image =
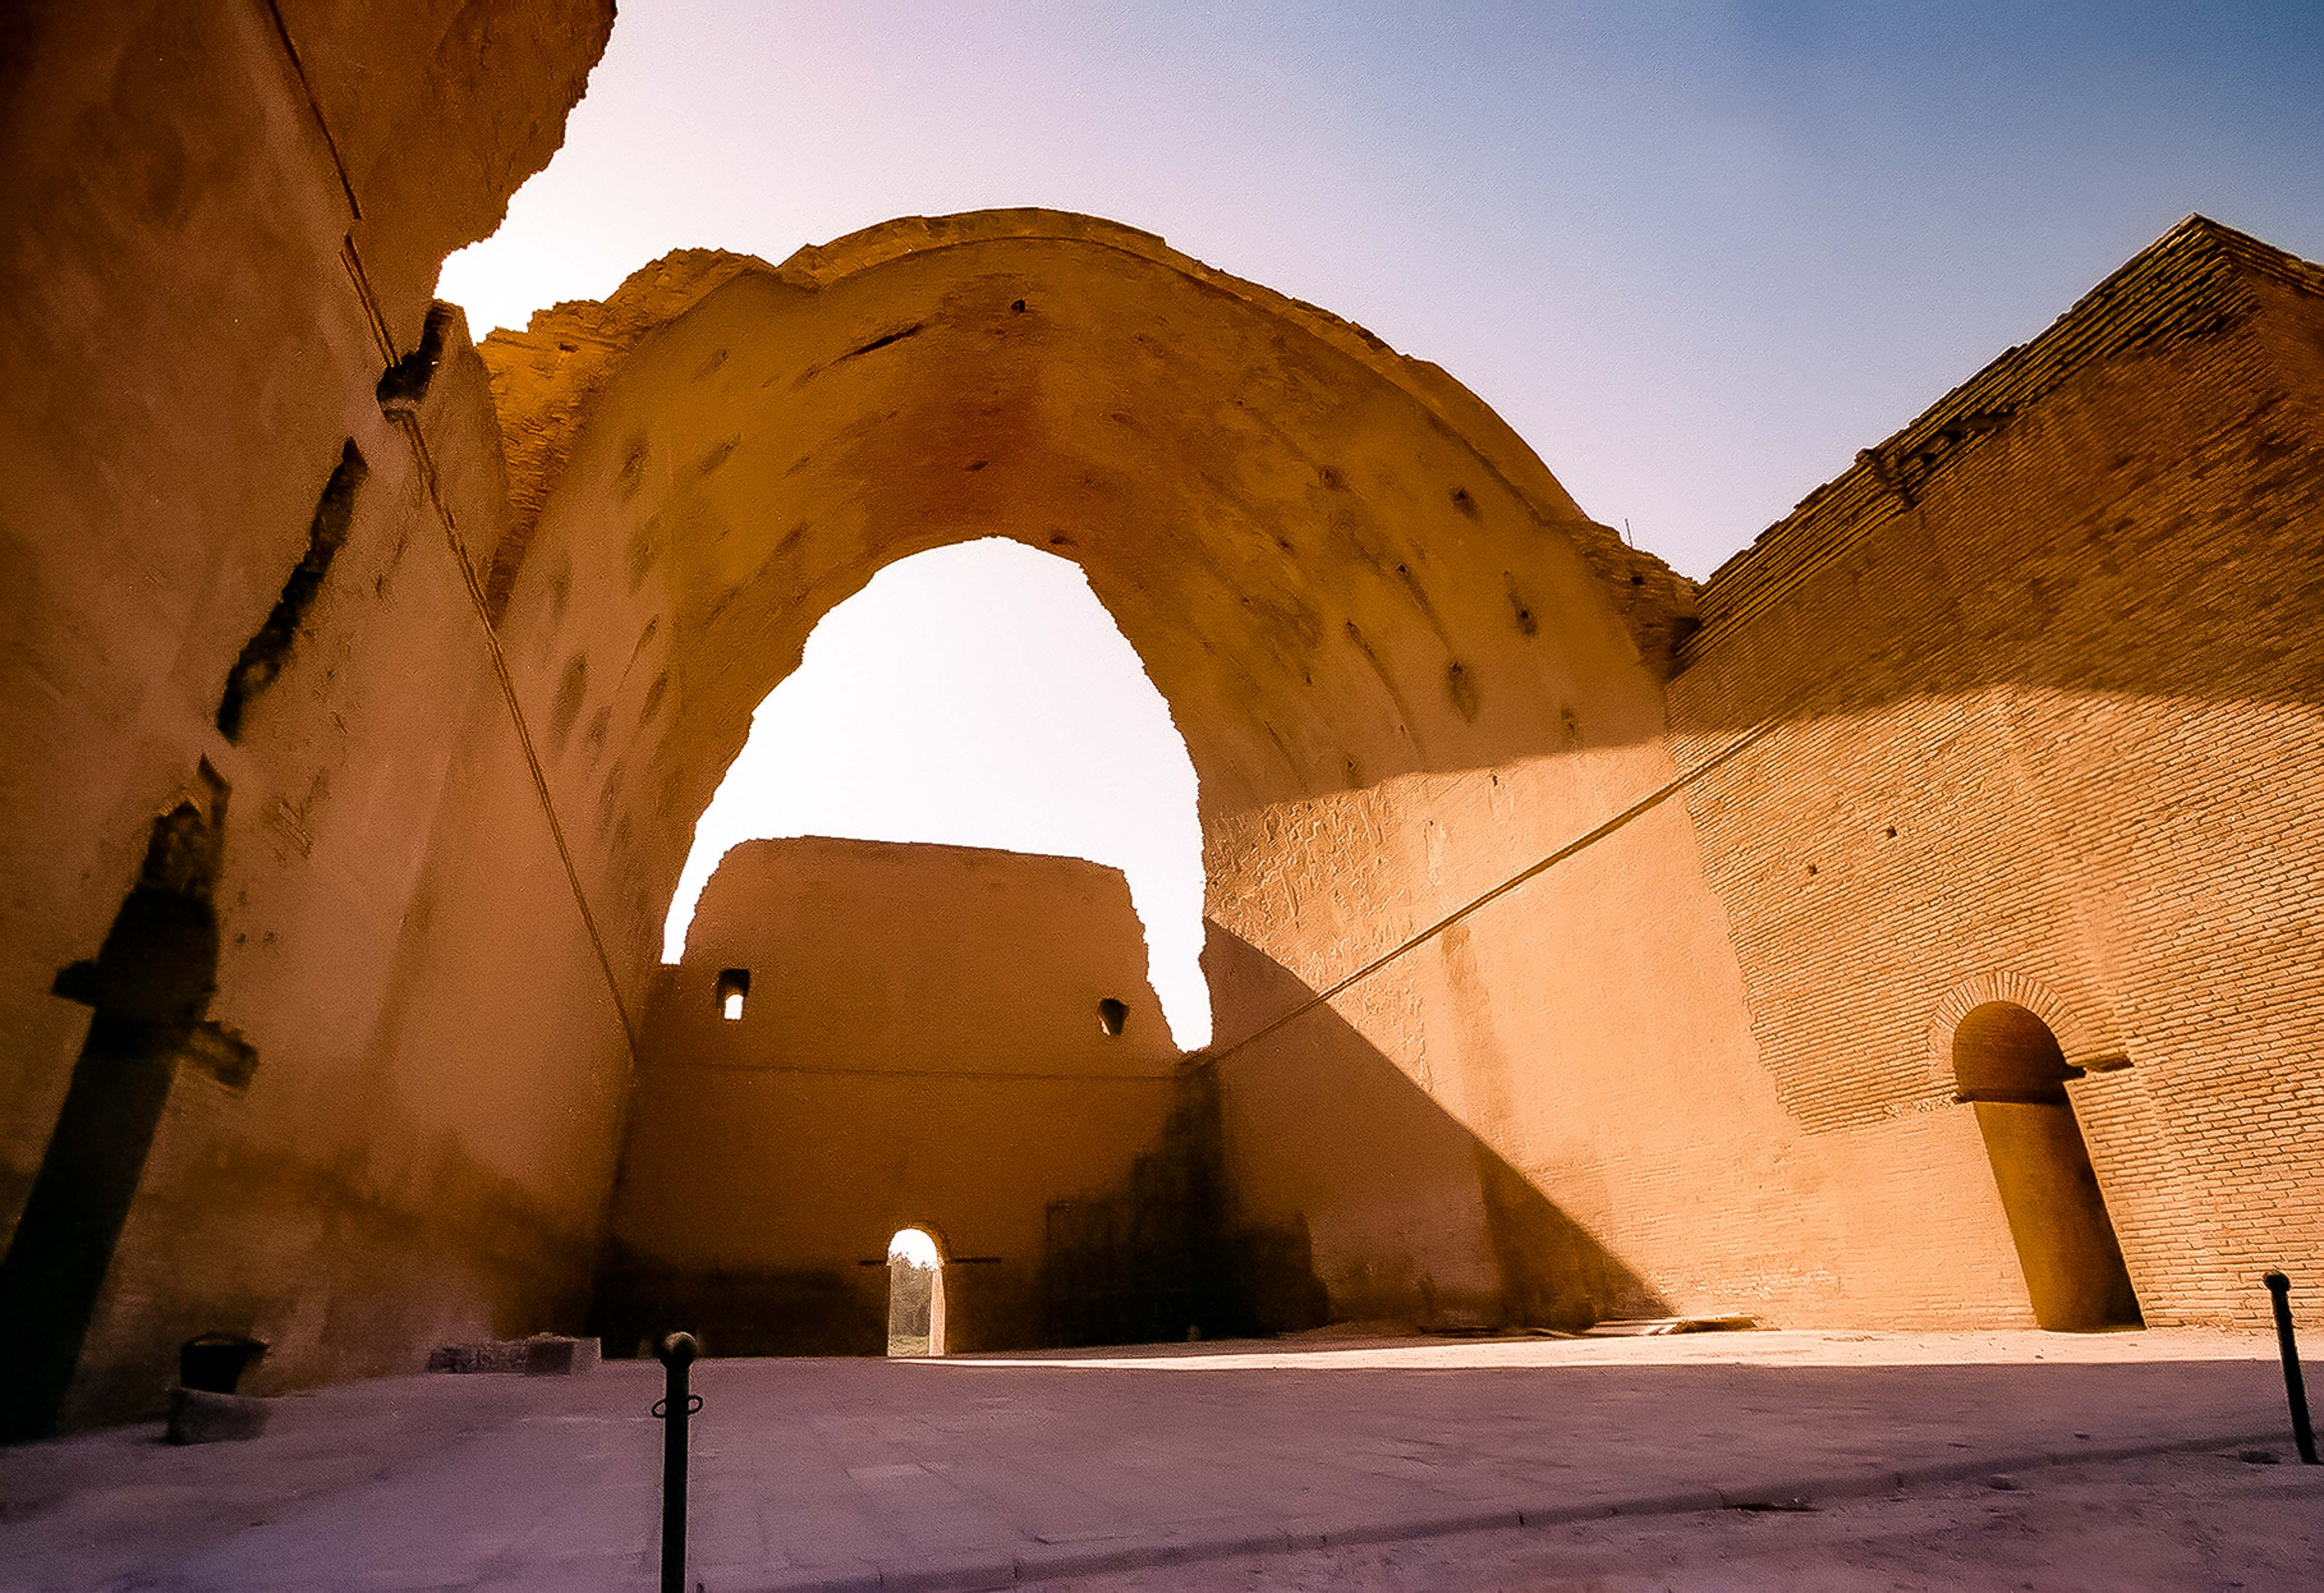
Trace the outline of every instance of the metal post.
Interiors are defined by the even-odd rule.
[[[685,1593],[687,1444],[688,1417],[702,1407],[701,1397],[688,1393],[688,1367],[699,1353],[696,1340],[687,1332],[675,1332],[663,1339],[655,1352],[666,1369],[666,1393],[650,1413],[665,1422],[661,1578],[661,1593]]]
[[[2292,1316],[2288,1300],[2289,1280],[2284,1273],[2271,1270],[2262,1279],[2273,1296],[2273,1307],[2295,1442],[2301,1462],[2310,1465],[2319,1464],[2319,1455],[2310,1417],[2301,1367],[2295,1343]]]

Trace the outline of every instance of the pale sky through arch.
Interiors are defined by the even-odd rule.
[[[666,923],[664,960],[676,961],[699,891],[728,847],[752,837],[812,834],[874,840],[933,842],[1084,857],[1123,869],[1147,933],[1150,977],[1178,1045],[1191,1050],[1210,1038],[1209,999],[1199,971],[1204,883],[1195,772],[1167,704],[1075,564],[1013,541],[995,537],[927,551],[889,566],[816,624],[797,669],[758,708],[750,738],[702,818]]]
[[[931,1236],[918,1229],[904,1229],[894,1235],[888,1250],[888,1257],[891,1262],[899,1259],[912,1266],[923,1269],[933,1269],[941,1265],[941,1257]]]

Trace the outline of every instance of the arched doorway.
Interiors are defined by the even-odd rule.
[[[890,1358],[940,1356],[947,1352],[943,1260],[940,1250],[930,1233],[908,1227],[893,1235],[887,1253],[890,1282],[887,1353]]]
[[[2139,1306],[2064,1083],[2080,1072],[2067,1063],[2056,1036],[2035,1013],[2015,1003],[1995,1000],[1966,1013],[1955,1031],[1951,1055],[1960,1099],[1973,1103],[2038,1325],[2050,1331],[2088,1331],[2143,1325]]]

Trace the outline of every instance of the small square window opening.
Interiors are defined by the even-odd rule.
[[[721,971],[716,981],[716,1000],[723,1017],[729,1021],[738,1021],[742,1018],[751,983],[750,971],[746,969],[728,969]]]

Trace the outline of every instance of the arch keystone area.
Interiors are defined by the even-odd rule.
[[[1475,449],[1479,463],[1526,502],[1543,525],[1559,528],[1604,578],[1645,655],[1661,661],[1692,627],[1693,586],[1653,556],[1628,546],[1611,528],[1590,520],[1529,447],[1482,401],[1436,364],[1402,355],[1364,327],[1313,305],[1222,272],[1172,248],[1159,235],[1099,217],[1033,207],[895,218],[824,244],[802,247],[776,267],[755,256],[715,250],[680,249],[632,273],[606,301],[567,301],[534,314],[524,332],[495,331],[480,348],[491,368],[510,474],[511,523],[487,563],[494,607],[502,607],[590,398],[638,345],[740,277],[760,277],[815,292],[915,256],[1011,243],[1071,244],[1157,264],[1330,345],[1404,392]]]
[[[1953,1079],[1952,1043],[1955,1032],[1970,1010],[1990,1002],[2006,1002],[2023,1007],[2039,1017],[2057,1039],[2067,1064],[2075,1068],[2106,1067],[2122,1057],[2122,1045],[2107,1030],[2085,1019],[2044,982],[2015,970],[1996,969],[1984,971],[1954,987],[1933,1008],[1927,1029],[1927,1058],[1931,1081],[1950,1089]]]
[[[634,962],[633,928],[674,886],[688,826],[746,736],[750,712],[793,668],[813,623],[887,564],[926,548],[998,534],[1074,559],[1138,652],[1189,740],[1211,839],[1275,803],[1329,799],[1406,775],[1449,775],[1600,745],[1641,789],[1664,768],[1658,683],[1692,589],[1580,511],[1545,465],[1484,405],[1432,365],[1401,357],[1357,326],[1200,264],[1139,230],[1058,212],[1026,210],[894,221],[770,266],[748,256],[684,251],[635,274],[604,304],[564,304],[483,344],[510,468],[510,526],[481,563],[524,715],[542,746],[556,807],[575,832],[595,916],[624,927],[613,960]]]

